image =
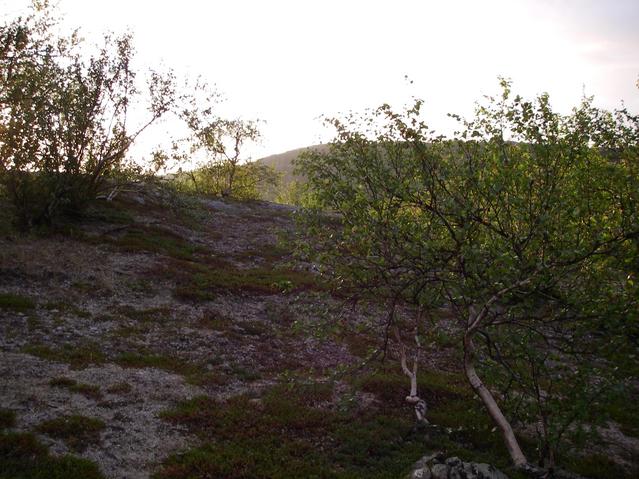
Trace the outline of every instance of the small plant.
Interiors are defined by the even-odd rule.
[[[179,299],[195,301],[209,301],[215,299],[216,295],[222,293],[237,293],[272,294],[289,293],[306,290],[324,290],[328,287],[312,274],[283,268],[261,267],[250,269],[239,269],[230,263],[206,268],[194,268],[180,280],[174,295]]]
[[[105,357],[96,345],[75,345],[66,344],[59,348],[52,348],[45,345],[38,344],[26,346],[22,350],[24,353],[33,355],[47,360],[61,362],[69,364],[72,368],[79,369],[85,368],[92,364],[101,364],[105,361]]]
[[[199,322],[199,325],[204,328],[211,329],[215,331],[223,332],[228,331],[233,327],[234,322],[232,318],[221,314],[214,311],[206,311],[202,317]]]
[[[39,442],[33,434],[17,433],[0,433],[0,477],[6,479],[104,479],[97,465],[91,461],[70,455],[51,457],[47,448]]]
[[[15,411],[7,409],[0,408],[0,430],[11,428],[15,426],[16,420],[16,416]]]
[[[82,451],[90,444],[97,444],[100,440],[100,434],[105,427],[104,422],[96,418],[91,418],[79,415],[70,415],[61,417],[43,422],[35,429],[41,433],[46,434],[54,438],[62,439],[72,450]]]
[[[17,294],[11,293],[0,293],[0,309],[4,309],[14,311],[22,312],[30,310],[35,308],[35,302],[31,298]]]
[[[64,388],[69,388],[77,385],[77,381],[73,379],[66,377],[57,377],[50,380],[49,385],[53,387]]]
[[[301,478],[316,477],[342,479],[357,477],[383,478],[400,477],[423,451],[423,442],[402,439],[410,429],[410,424],[400,415],[389,415],[372,408],[356,416],[335,411],[330,406],[333,396],[333,385],[329,383],[292,382],[275,386],[258,399],[240,395],[222,403],[206,397],[199,397],[181,404],[163,415],[166,420],[185,425],[200,436],[203,442],[201,446],[168,458],[157,475],[157,479],[172,479],[196,477],[221,477],[237,479],[247,479],[255,477],[274,478],[278,477]]]
[[[102,398],[102,394],[99,386],[82,383],[78,383],[74,380],[66,377],[59,377],[51,380],[49,384],[53,387],[66,388],[70,391],[76,393],[81,394],[86,397],[91,399],[98,400]]]
[[[130,252],[146,251],[160,254],[183,260],[190,260],[197,251],[197,248],[172,231],[163,228],[147,226],[136,226],[130,228],[122,237],[112,241],[116,245],[123,250]]]
[[[151,73],[148,83],[148,116],[145,120],[131,121],[128,105],[140,98],[142,92],[136,86],[136,72],[131,68],[134,49],[129,34],[116,38],[106,35],[103,45],[92,55],[76,33],[68,36],[58,35],[53,10],[47,2],[37,2],[32,13],[0,26],[0,70],[12,73],[0,76],[0,109],[3,113],[0,142],[3,146],[0,156],[0,186],[13,205],[17,223],[23,228],[50,224],[62,215],[77,216],[83,212],[91,201],[102,194],[109,193],[115,179],[131,177],[137,170],[126,162],[127,152],[138,136],[172,107],[175,99],[171,76]]]
[[[115,384],[114,384],[108,388],[107,388],[106,392],[110,394],[117,394],[121,395],[126,394],[132,391],[132,387],[129,383],[125,382],[120,382]]]
[[[196,365],[187,362],[177,357],[161,355],[143,351],[141,352],[129,352],[123,353],[116,358],[115,362],[123,367],[140,368],[156,368],[182,375],[197,375],[201,373],[200,368]]]

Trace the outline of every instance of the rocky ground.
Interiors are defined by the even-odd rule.
[[[268,203],[249,203],[165,196],[160,190],[132,192],[107,205],[100,205],[82,222],[52,237],[10,235],[0,241],[0,408],[14,415],[11,431],[34,433],[54,457],[71,454],[95,461],[106,478],[187,477],[226,477],[211,475],[192,476],[184,464],[166,466],[167,457],[213,439],[186,420],[166,420],[165,412],[190,400],[210,399],[213,408],[229,399],[244,397],[263,414],[269,414],[268,391],[283,383],[304,379],[333,385],[329,395],[318,401],[340,434],[346,435],[342,405],[354,402],[358,422],[371,403],[385,411],[387,399],[409,422],[398,422],[398,430],[410,423],[410,411],[401,408],[407,382],[399,375],[379,376],[356,386],[342,372],[359,366],[376,343],[365,334],[337,335],[332,327],[338,321],[364,325],[383,317],[378,305],[348,305],[328,286],[312,265],[294,259],[287,244],[295,227],[292,208]],[[454,353],[443,346],[428,354],[424,364],[429,371],[454,371],[451,358]],[[447,397],[466,398],[443,379],[441,389],[425,393],[435,412]],[[50,425],[61,420],[73,425],[78,417],[86,424],[97,424],[98,434],[67,433]],[[404,459],[397,459],[396,470],[406,471],[425,448],[413,440]],[[327,442],[325,430],[317,431],[314,445]],[[253,477],[245,471],[227,477]],[[391,441],[404,451],[400,438]],[[442,423],[455,420],[442,414]],[[367,454],[366,447],[352,455]]]
[[[256,396],[284,373],[311,369],[321,376],[355,361],[347,345],[295,333],[315,310],[314,297],[323,296],[322,307],[337,306],[321,288],[302,298],[290,280],[270,274],[277,267],[292,271],[292,258],[278,245],[292,229],[291,208],[265,203],[237,203],[206,199],[178,207],[192,216],[181,219],[152,196],[133,195],[115,209],[82,223],[80,231],[51,238],[8,238],[0,241],[0,292],[25,300],[27,304],[0,308],[0,398],[2,407],[17,413],[16,430],[30,431],[45,421],[72,414],[101,419],[106,425],[99,441],[77,452],[62,439],[40,435],[54,454],[77,453],[98,463],[107,478],[146,478],[169,453],[188,447],[194,440],[183,428],[163,421],[158,414],[175,403],[204,394],[222,399],[248,392]],[[210,287],[211,297],[199,302],[175,294],[184,276],[179,262],[187,258],[195,262],[221,259],[237,271],[266,270],[265,278],[255,277],[256,284],[233,285],[225,292],[223,284]],[[95,395],[53,384],[61,378],[98,389]],[[314,273],[304,272],[308,265],[294,264],[312,283]],[[125,209],[125,218],[116,216]]]

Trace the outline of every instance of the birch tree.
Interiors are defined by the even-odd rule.
[[[570,402],[569,386],[578,387],[594,403],[613,378],[623,384],[628,369],[620,368],[620,357],[638,352],[623,329],[636,320],[637,302],[636,273],[639,224],[637,212],[639,120],[625,110],[610,112],[597,109],[589,98],[566,117],[553,112],[547,94],[528,100],[512,95],[509,82],[501,81],[502,93],[479,104],[471,121],[458,117],[460,129],[451,139],[435,134],[420,118],[421,100],[399,114],[386,105],[359,116],[328,120],[337,131],[328,153],[309,152],[300,162],[321,209],[338,213],[343,227],[331,232],[321,224],[321,215],[309,215],[308,230],[327,269],[359,293],[391,298],[429,312],[444,307],[453,313],[458,328],[464,375],[500,432],[514,464],[524,468],[528,464],[510,419],[525,408],[540,426],[540,461],[551,468],[555,463],[554,446],[573,422],[590,419],[583,401]],[[497,391],[492,380],[498,370],[508,379],[506,390]],[[401,368],[413,379],[404,359]],[[539,354],[529,354],[533,345]]]

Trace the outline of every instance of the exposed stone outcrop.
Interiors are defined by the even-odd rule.
[[[451,457],[446,459],[442,453],[437,453],[425,456],[415,463],[411,471],[407,477],[410,479],[509,479],[506,475],[489,464],[481,463],[464,462],[460,459],[456,457]]]

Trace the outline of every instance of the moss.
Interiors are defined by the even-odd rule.
[[[233,366],[228,371],[229,375],[233,376],[238,379],[244,382],[256,381],[262,378],[262,374],[254,369],[250,369],[239,366]]]
[[[209,371],[211,372],[201,373],[202,374],[191,375],[186,378],[188,383],[199,386],[204,387],[210,387],[214,388],[228,384],[231,379],[225,372],[215,371]]]
[[[265,336],[271,333],[271,329],[268,324],[262,321],[245,321],[238,324],[243,334],[251,336]]]
[[[41,433],[46,434],[52,437],[64,440],[68,447],[74,450],[80,451],[86,448],[90,444],[94,444],[100,442],[100,434],[105,427],[104,422],[96,418],[91,418],[79,415],[71,415],[61,417],[43,422],[37,426],[36,430]]]
[[[324,291],[329,288],[321,279],[310,273],[281,267],[266,266],[248,269],[242,269],[227,260],[212,256],[197,256],[197,262],[173,259],[162,264],[148,273],[164,280],[175,281],[176,285],[174,292],[174,296],[179,299],[191,301],[212,301],[220,294],[228,293],[277,294],[297,292],[307,290],[319,290]]]
[[[69,388],[77,385],[77,381],[73,379],[66,377],[57,377],[50,380],[49,385],[53,387],[64,388]]]
[[[215,331],[222,332],[229,331],[233,326],[235,322],[231,317],[224,315],[214,311],[206,311],[203,315],[199,321],[199,326],[207,329],[211,329]]]
[[[46,447],[41,444],[32,434],[16,433],[0,433],[0,478],[5,479],[105,479],[96,464],[88,460],[69,455],[58,457],[50,456]]]
[[[106,392],[110,394],[117,394],[121,395],[126,394],[132,391],[132,387],[129,383],[125,382],[120,382],[115,384],[114,384],[108,388],[107,388]]]
[[[127,229],[124,235],[117,239],[110,241],[122,250],[128,252],[136,252],[145,251],[164,255],[180,259],[192,259],[198,248],[182,238],[182,237],[171,231],[160,227],[136,225]]]
[[[636,404],[639,400],[639,391],[627,389],[610,398],[604,405],[601,414],[609,417],[618,424],[623,434],[637,438],[639,438],[639,415],[633,407],[628,407],[629,404]]]
[[[195,398],[164,414],[164,419],[185,425],[201,437],[204,444],[183,454],[169,457],[155,479],[210,477],[249,478],[307,477],[330,478],[354,478],[359,477],[382,478],[400,477],[424,451],[422,443],[405,437],[411,426],[410,419],[382,414],[377,410],[353,416],[330,408],[330,402],[333,396],[333,386],[329,383],[293,383],[274,386],[260,400],[241,395],[222,403],[206,397]]]
[[[622,479],[627,479],[636,478],[639,471],[636,467],[634,471],[626,470],[618,464],[613,461],[610,457],[602,454],[588,454],[587,456],[566,458],[563,462],[562,466],[567,468],[571,471],[588,478],[593,479],[607,479],[611,478]]]
[[[58,377],[52,379],[49,383],[52,387],[65,388],[72,392],[80,394],[91,399],[98,400],[102,398],[102,394],[99,386],[82,383],[78,383],[74,380],[66,377]]]
[[[503,445],[503,441],[484,409],[466,383],[462,375],[431,370],[423,370],[418,375],[418,392],[428,403],[427,419],[447,431],[446,435],[438,440],[438,444],[431,444],[434,448],[447,450],[448,455],[458,455],[468,460],[492,463],[501,468],[509,467],[510,461]],[[355,381],[356,386],[366,392],[373,393],[381,402],[380,408],[385,414],[394,415],[393,411],[403,411],[404,417],[412,417],[412,410],[404,399],[409,391],[410,385],[409,379],[400,373],[398,365],[392,368],[382,368],[371,374]]]
[[[183,375],[199,375],[202,371],[198,366],[176,357],[156,354],[148,352],[126,352],[118,356],[114,361],[122,367],[141,368],[155,368]]]
[[[63,301],[52,301],[45,303],[44,308],[52,312],[57,313],[66,313],[73,314],[81,318],[87,318],[92,316],[91,313],[80,308],[75,304]]]
[[[279,244],[265,244],[260,248],[248,249],[234,255],[234,258],[241,261],[261,260],[266,263],[271,264],[282,260],[291,254],[291,249]]]
[[[0,293],[0,309],[2,309],[20,312],[24,312],[35,308],[36,305],[33,299],[22,295],[11,293]]]
[[[379,348],[379,342],[375,342],[369,335],[353,332],[344,332],[339,339],[345,344],[353,355],[362,358],[369,358],[378,346]]]
[[[128,224],[133,223],[134,219],[130,211],[119,202],[110,201],[108,202],[100,202],[90,206],[85,213],[85,220],[91,221],[95,221],[114,224]]]
[[[16,422],[16,416],[15,411],[7,409],[0,408],[0,431],[4,429],[11,428],[15,426]]]
[[[190,450],[183,454],[172,456],[166,460],[160,472],[153,476],[156,479],[216,478],[235,479],[264,478],[280,478],[284,477],[292,479],[323,478],[337,478],[337,474],[330,470],[330,465],[305,444],[298,441],[288,441],[283,443],[276,438],[261,438],[257,440],[248,440],[227,442],[220,444],[208,444]]]
[[[172,309],[168,306],[143,309],[136,309],[135,307],[128,305],[123,305],[115,309],[115,313],[119,315],[138,322],[145,323],[159,323],[168,321],[172,319]]]
[[[72,367],[78,369],[85,368],[92,364],[102,364],[106,360],[103,354],[96,345],[74,345],[66,344],[59,348],[54,348],[44,345],[28,345],[21,350],[25,353],[30,354],[47,360],[66,363]]]

